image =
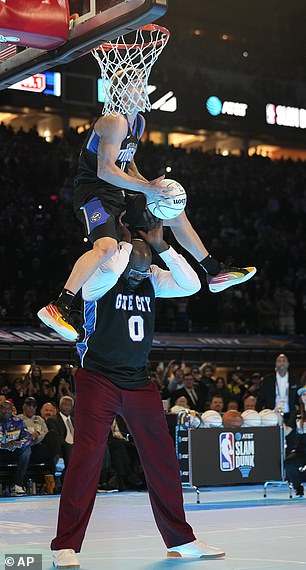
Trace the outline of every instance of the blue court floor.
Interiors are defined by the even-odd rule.
[[[212,488],[201,491],[200,504],[196,504],[196,494],[192,491],[184,491],[185,508],[188,522],[192,525],[198,538],[225,549],[227,556],[222,560],[209,560],[166,559],[164,546],[153,520],[147,492],[98,493],[93,514],[79,559],[82,570],[190,570],[202,567],[208,570],[261,570],[265,569],[290,570],[306,568],[306,499],[289,499],[288,488],[272,487],[268,488],[268,497],[263,499],[263,486],[240,487]],[[4,569],[4,554],[24,554],[42,553],[43,570],[51,569],[52,565],[49,547],[49,543],[55,532],[59,496],[0,498],[0,570]]]

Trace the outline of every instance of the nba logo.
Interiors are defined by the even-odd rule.
[[[229,432],[224,432],[220,434],[219,439],[220,466],[221,471],[232,471],[235,469],[234,446],[234,437],[233,433]]]

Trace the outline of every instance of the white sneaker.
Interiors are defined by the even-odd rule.
[[[199,540],[195,540],[195,541],[178,546],[167,549],[167,558],[202,558],[209,559],[220,558],[225,556],[225,552],[218,548],[210,546],[206,543]]]
[[[74,550],[72,549],[60,549],[62,550],[52,551],[53,565],[54,566],[59,569],[71,569],[80,568],[80,565]]]
[[[26,495],[26,491],[20,486],[16,484],[11,487],[11,494],[17,496]]]

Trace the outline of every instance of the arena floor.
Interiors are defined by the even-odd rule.
[[[263,486],[212,488],[200,491],[200,504],[196,504],[196,494],[192,491],[184,491],[185,508],[188,521],[194,528],[198,538],[225,549],[227,556],[222,560],[209,560],[166,559],[164,545],[156,528],[151,512],[147,492],[99,493],[82,552],[79,556],[82,570],[177,570],[181,568],[189,570],[202,566],[207,569],[238,570],[261,570],[266,569],[289,570],[306,568],[305,538],[306,534],[306,499],[289,499],[288,488],[268,487],[268,497],[263,499]],[[1,498],[0,542],[1,546],[0,568],[9,568],[4,566],[4,555],[41,553],[43,560],[42,570],[52,569],[49,541],[55,533],[59,496],[37,496],[22,498]]]

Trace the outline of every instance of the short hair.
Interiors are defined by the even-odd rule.
[[[61,405],[63,401],[63,400],[68,399],[70,400],[73,405],[74,405],[74,400],[71,396],[67,395],[65,395],[61,397],[59,402],[59,406],[61,406]]]

